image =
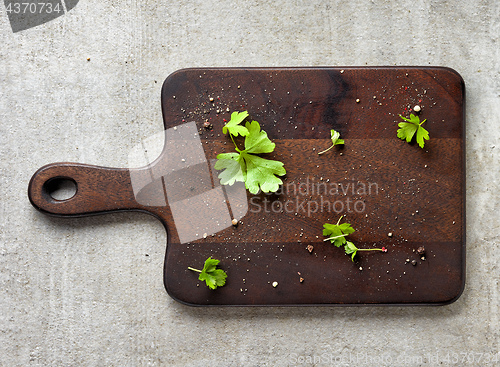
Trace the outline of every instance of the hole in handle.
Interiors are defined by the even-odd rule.
[[[49,180],[45,183],[43,187],[44,193],[54,200],[59,201],[63,201],[68,200],[72,198],[76,195],[77,191],[77,183],[73,179],[66,177],[56,177]]]

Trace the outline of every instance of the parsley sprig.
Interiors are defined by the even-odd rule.
[[[342,145],[344,144],[344,140],[342,139],[340,139],[340,133],[332,129],[331,132],[331,136],[332,146],[331,146],[325,150],[318,153],[318,155],[324,154],[325,153],[331,149],[336,145]]]
[[[326,223],[322,226],[324,227],[323,232],[323,236],[328,236],[330,237],[323,240],[326,241],[330,240],[336,247],[340,247],[345,245],[346,241],[345,237],[354,232],[356,230],[350,226],[352,225],[348,223],[339,224],[344,216],[341,216],[336,224],[332,224]]]
[[[218,287],[224,286],[226,282],[227,274],[224,270],[216,268],[220,261],[216,259],[209,258],[205,262],[203,269],[201,270],[190,267],[187,269],[200,273],[199,277],[198,279],[206,282],[206,284],[210,289],[214,290]]]
[[[246,122],[244,126],[240,125],[248,115],[247,111],[243,112],[233,112],[230,120],[223,128],[223,134],[228,133],[235,147],[236,152],[228,153],[222,153],[216,156],[218,160],[215,165],[215,169],[219,170],[223,170],[218,176],[222,185],[233,185],[236,181],[243,182],[250,193],[256,194],[261,190],[264,192],[278,192],[279,186],[284,182],[276,176],[284,176],[286,173],[283,163],[279,161],[262,158],[255,154],[268,153],[274,152],[275,144],[268,137],[266,132],[261,129],[260,124],[256,121]],[[245,137],[244,146],[244,150],[240,150],[234,139],[238,134]]]
[[[409,143],[412,139],[416,132],[416,140],[418,144],[421,148],[424,148],[425,140],[429,140],[429,133],[426,129],[421,126],[426,120],[420,121],[420,117],[413,114],[411,114],[409,119],[399,115],[405,122],[401,122],[397,125],[401,128],[397,130],[397,137]]]
[[[345,253],[351,256],[351,260],[354,262],[355,255],[360,251],[378,251],[387,252],[387,249],[385,247],[379,248],[361,249],[356,247],[353,242],[347,240],[346,237],[356,230],[348,223],[344,223],[340,224],[343,217],[342,215],[336,224],[324,223],[323,235],[329,237],[323,240],[326,241],[331,241],[336,247],[340,247],[344,246]]]

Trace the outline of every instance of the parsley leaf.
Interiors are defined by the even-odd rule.
[[[275,144],[268,138],[267,133],[260,128],[260,124],[256,121],[249,122],[245,123],[249,133],[245,140],[245,151],[248,153],[258,154],[261,153],[268,153],[273,152],[275,148]]]
[[[355,229],[351,227],[352,226],[348,223],[339,224],[343,216],[341,216],[336,224],[332,224],[326,223],[323,225],[324,229],[323,230],[323,236],[330,236],[326,239],[324,241],[330,240],[336,247],[340,247],[346,243],[345,237],[355,231]]]
[[[400,115],[403,120],[408,122],[401,122],[397,125],[401,128],[397,130],[397,137],[410,143],[412,139],[416,132],[416,140],[419,146],[422,148],[424,147],[425,140],[429,140],[429,132],[421,126],[426,120],[426,119],[420,122],[420,117],[410,113],[410,119],[406,118]]]
[[[220,183],[223,185],[233,185],[236,181],[241,182],[245,182],[245,178],[243,174],[242,162],[241,157],[239,153],[222,153],[217,156],[218,160],[215,165],[215,169],[224,171],[219,174]]]
[[[261,190],[264,192],[277,192],[282,181],[278,176],[286,175],[286,171],[282,162],[274,160],[265,159],[254,154],[274,152],[275,144],[268,138],[267,133],[260,128],[260,124],[256,121],[245,123],[245,128],[248,133],[245,137],[244,150],[240,150],[234,142],[237,153],[222,153],[216,156],[218,160],[214,166],[216,170],[223,170],[218,176],[222,185],[233,185],[236,181],[243,182],[250,193],[257,194]],[[232,132],[230,132],[232,139]]]
[[[331,134],[332,146],[323,151],[318,153],[318,155],[325,153],[331,149],[336,145],[342,145],[344,144],[344,140],[342,139],[340,139],[340,133],[332,129],[331,132]]]
[[[345,253],[349,255],[350,253],[351,257],[351,260],[354,261],[354,258],[357,253],[358,249],[352,242],[348,241],[346,241],[345,249]]]
[[[240,156],[244,160],[246,167],[246,172],[245,185],[251,194],[258,194],[259,188],[264,192],[274,192],[278,191],[279,187],[282,183],[282,180],[275,175],[283,176],[286,172],[282,162],[266,159],[244,152],[242,152]]]
[[[200,270],[190,267],[187,269],[200,273],[198,279],[206,282],[206,284],[210,289],[214,290],[218,287],[224,286],[226,282],[227,274],[224,270],[215,268],[221,261],[210,257],[205,261],[204,268]]]
[[[231,135],[236,136],[240,135],[242,136],[246,136],[249,134],[248,129],[240,124],[249,115],[247,111],[242,112],[232,112],[230,121],[225,124],[223,128],[223,134],[227,134],[228,130]]]
[[[387,249],[384,247],[380,248],[376,248],[360,249],[355,246],[353,242],[347,241],[345,237],[354,232],[354,228],[352,228],[350,224],[346,223],[340,224],[340,222],[343,217],[342,215],[336,224],[332,224],[326,223],[322,226],[324,227],[323,234],[324,236],[328,236],[330,237],[323,240],[326,241],[330,240],[336,247],[344,246],[345,254],[350,255],[353,262],[356,255],[359,251],[376,251],[387,252]]]

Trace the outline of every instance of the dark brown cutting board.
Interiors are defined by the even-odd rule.
[[[232,68],[179,70],[167,78],[162,89],[162,108],[166,134],[151,140],[131,156],[144,157],[144,167],[136,169],[112,169],[72,163],[56,163],[43,167],[34,174],[29,187],[29,196],[33,206],[47,214],[62,216],[81,216],[120,210],[139,210],[151,213],[163,222],[168,234],[164,273],[165,288],[172,297],[184,303],[196,305],[322,305],[345,304],[445,304],[456,300],[463,290],[465,279],[465,206],[464,81],[454,70],[438,67],[336,67],[332,68]],[[265,157],[282,161],[287,171],[282,188],[278,193],[253,195],[236,186],[220,186],[212,166],[217,153],[234,151],[232,141],[221,133],[230,112],[247,110],[276,144],[275,151]],[[348,237],[360,248],[386,247],[389,252],[367,252],[358,254],[354,263],[342,250],[323,240],[322,223],[336,223],[341,214],[357,231]],[[396,138],[400,113],[407,118],[415,105],[422,106],[420,114],[430,135],[424,149]],[[227,285],[216,290],[209,290],[187,266],[202,268],[208,256],[221,260],[220,266],[228,273]],[[54,200],[48,191],[51,181],[67,177],[77,183],[77,193],[73,198],[63,201]],[[316,153],[330,147],[330,129],[339,131],[346,144],[321,155]],[[158,159],[147,152],[148,143],[165,142]],[[414,252],[420,245],[426,247],[425,261]],[[233,217],[241,220],[237,227],[230,225]],[[213,129],[203,127],[205,121],[212,123]],[[308,245],[314,246],[311,254],[307,249]]]

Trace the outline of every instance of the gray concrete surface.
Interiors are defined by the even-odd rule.
[[[440,1],[418,0],[286,1],[190,1],[82,0],[70,13],[43,25],[13,35],[3,6],[0,10],[0,366],[206,366],[280,366],[375,365],[379,366],[494,365],[486,360],[500,351],[499,290],[500,197],[498,193],[500,142],[500,3],[495,0]],[[160,90],[162,81],[175,69],[196,66],[312,66],[317,65],[440,65],[453,67],[464,77],[467,88],[467,285],[460,300],[445,307],[247,308],[189,308],[170,299],[162,285],[162,269],[166,238],[163,227],[155,219],[141,214],[120,214],[75,220],[52,219],[35,212],[25,195],[30,176],[39,166],[56,161],[72,161],[107,166],[126,167],[128,148],[161,129]]]

